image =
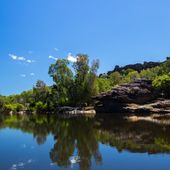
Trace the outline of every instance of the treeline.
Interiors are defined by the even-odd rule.
[[[54,84],[50,87],[45,84],[42,80],[38,80],[36,84],[32,90],[26,91],[18,95],[13,95],[6,97],[1,96],[0,99],[1,112],[4,111],[8,112],[12,110],[12,111],[17,112],[21,110],[25,110],[33,112],[43,112],[56,110],[57,106],[85,106],[91,104],[91,96],[98,94],[100,87],[97,87],[97,71],[99,67],[99,60],[94,60],[90,65],[88,56],[83,54],[78,54],[76,62],[72,64],[66,59],[59,59],[53,64],[49,68],[49,76],[53,78]]]
[[[59,59],[53,64],[49,67],[49,76],[53,79],[54,83],[52,86],[47,86],[42,80],[38,80],[34,87],[30,91],[25,91],[18,95],[4,96],[0,96],[0,112],[9,112],[11,111],[16,112],[26,110],[32,112],[48,112],[56,110],[57,107],[62,106],[86,106],[92,104],[91,97],[97,94],[111,90],[115,86],[117,86],[121,84],[128,83],[138,78],[143,78],[147,79],[152,80],[154,89],[158,91],[165,97],[170,97],[170,60],[169,58],[164,62],[158,66],[138,71],[129,68],[118,71],[114,71],[110,74],[103,74],[99,76],[97,75],[97,71],[99,67],[99,61],[95,60],[89,65],[89,56],[82,54],[77,54],[77,62],[72,64],[66,59]]]
[[[108,88],[110,85],[110,88],[114,87],[114,86],[126,83],[130,83],[131,82],[135,80],[133,79],[144,79],[151,80],[154,88],[162,93],[166,96],[168,97],[170,94],[170,58],[166,58],[168,59],[166,61],[159,64],[159,66],[156,66],[151,68],[143,69],[139,71],[137,71],[138,69],[136,68],[135,70],[127,67],[122,67],[126,69],[113,69],[116,70],[120,70],[118,71],[109,72],[106,74],[102,74],[98,77],[101,79],[105,79],[103,81],[107,79],[108,83]],[[135,65],[134,65],[135,67],[137,66]],[[132,66],[131,64],[130,66]]]

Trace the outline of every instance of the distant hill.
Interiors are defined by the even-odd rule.
[[[110,71],[107,72],[107,75],[109,75],[116,71],[121,72],[124,70],[131,69],[132,69],[139,72],[143,70],[144,69],[146,69],[154,67],[159,66],[166,61],[162,61],[164,62],[144,62],[143,64],[141,63],[131,64],[121,67],[117,65],[115,66],[114,70]],[[167,57],[167,60],[170,59],[170,57]]]

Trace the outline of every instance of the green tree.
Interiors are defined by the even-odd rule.
[[[133,69],[130,68],[122,70],[122,75],[125,76],[126,76],[130,73],[136,71]]]
[[[43,113],[41,112],[47,111],[47,104],[40,101],[36,102],[36,103],[34,108],[37,113]]]
[[[97,88],[97,93],[106,92],[110,90],[111,90],[112,87],[111,82],[109,79],[105,78],[97,78],[97,86],[96,84]]]
[[[56,63],[51,65],[49,69],[49,75],[52,77],[55,84],[53,87],[54,96],[55,96],[58,103],[58,104],[62,105],[69,104],[71,97],[71,96],[70,92],[73,87],[73,74],[70,68],[68,67],[69,61],[65,59],[60,59],[56,61]]]
[[[170,71],[169,74],[160,76],[155,79],[152,84],[153,84],[153,87],[159,91],[163,93],[164,96],[169,97],[170,97]]]
[[[49,96],[50,90],[51,89],[47,86],[46,85],[42,80],[38,80],[36,83],[36,84],[33,88],[33,94],[35,102],[40,101],[44,103],[46,102]]]
[[[140,76],[141,78],[145,78],[149,80],[153,80],[158,76],[162,74],[162,68],[158,66],[156,67],[155,67],[148,69],[143,70],[140,72]]]
[[[117,71],[112,73],[109,75],[110,82],[111,80],[111,85],[114,86],[120,84],[122,80],[122,75],[118,72]]]
[[[5,97],[4,97],[0,95],[0,112],[2,112],[4,108],[5,102]]]
[[[170,58],[168,56],[167,59],[162,65],[162,69],[165,75],[166,74],[170,72]]]
[[[99,62],[98,60],[94,60],[92,63],[91,68],[89,65],[89,60],[87,55],[82,54],[78,54],[77,57],[77,63],[76,61],[73,65],[74,71],[75,69],[75,73],[74,90],[74,94],[75,104],[80,105],[82,105],[89,102],[90,101],[90,97],[96,94],[97,90],[96,87],[97,71],[99,67]]]
[[[23,110],[24,108],[24,106],[23,105],[18,103],[14,104],[15,103],[11,103],[9,104],[5,104],[4,109],[4,111],[10,112],[8,111],[18,112]]]
[[[140,76],[138,72],[137,71],[134,71],[130,72],[126,75],[128,76],[125,76],[123,81],[126,83],[132,82],[133,81],[138,78],[140,78]]]

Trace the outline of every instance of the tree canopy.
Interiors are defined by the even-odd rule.
[[[97,72],[99,67],[99,60],[93,60],[90,64],[89,60],[89,56],[85,54],[78,54],[76,58],[76,62],[71,63],[66,59],[58,59],[55,63],[50,65],[48,73],[53,80],[54,84],[51,86],[47,86],[45,82],[41,80],[38,80],[31,90],[25,91],[20,94],[7,96],[0,96],[0,112],[6,112],[12,111],[17,112],[23,110],[33,111],[38,112],[42,112],[53,111],[59,106],[84,106],[92,104],[91,97],[100,93],[109,91],[115,86],[116,86],[133,81],[134,79],[143,78],[152,81],[153,88],[161,94],[166,97],[170,97],[170,60],[169,58],[164,62],[158,66],[154,66],[150,68],[144,69],[137,71],[131,68],[122,67],[116,66],[115,71],[110,72],[98,76]]]

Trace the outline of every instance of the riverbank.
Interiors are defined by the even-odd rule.
[[[142,115],[147,115],[155,113],[160,114],[170,113],[170,99],[167,99],[162,97],[160,98],[161,94],[157,91],[153,89],[152,85],[152,81],[144,79],[137,79],[132,82],[127,84],[123,84],[119,86],[113,88],[112,90],[105,93],[100,93],[102,94],[93,97],[96,112],[99,113],[128,113],[138,115],[144,114]]]
[[[160,98],[156,100],[151,102],[152,103],[147,103],[142,105],[133,103],[132,104],[128,104],[126,108],[125,106],[125,110],[127,110],[131,113],[138,114],[138,113],[149,114],[147,113],[154,114],[152,113],[159,114],[166,114],[170,113],[170,100],[161,98]]]
[[[153,123],[163,125],[170,125],[170,113],[166,113],[168,114],[159,115],[161,114],[152,114],[149,116],[130,116],[124,118],[130,122],[135,122],[144,121]]]
[[[39,112],[27,110],[28,109],[17,111],[12,111],[9,109],[7,113],[8,114],[12,115],[13,114],[21,114],[19,115],[28,114],[55,114],[66,117],[85,116],[93,116],[101,114],[106,114],[107,116],[109,112],[111,114],[113,115],[122,117],[129,116],[149,116],[155,114],[163,115],[165,114],[169,114],[170,112],[170,99],[165,98],[161,97],[160,98],[161,94],[152,88],[152,81],[144,79],[137,79],[132,82],[127,84],[123,84],[119,86],[114,87],[113,89],[107,92],[99,94],[99,95],[92,97],[92,101],[91,106],[81,107],[74,107],[66,106],[56,107],[55,109],[51,110],[44,110],[40,108]]]

